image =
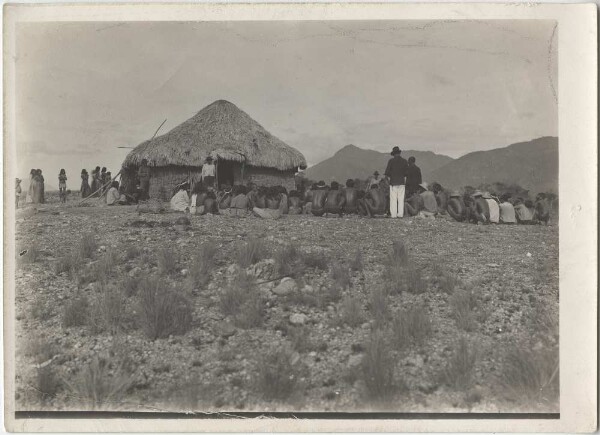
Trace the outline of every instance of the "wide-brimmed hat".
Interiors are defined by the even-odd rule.
[[[325,182],[321,180],[321,182],[320,180],[317,184],[317,187],[325,187],[326,185],[326,183]]]
[[[398,146],[394,146],[390,154],[393,156],[401,153],[401,151]]]
[[[428,190],[428,184],[427,182],[423,182],[419,184],[419,186],[426,190]]]
[[[477,190],[473,192],[472,195],[474,197],[478,196],[482,196],[482,192],[479,190]]]
[[[450,195],[450,197],[459,197],[461,196],[459,192],[457,191],[452,191]]]

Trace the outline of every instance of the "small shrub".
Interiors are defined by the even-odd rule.
[[[405,291],[415,294],[420,294],[427,291],[427,287],[425,282],[422,277],[421,270],[413,264],[408,263],[403,265],[397,264],[399,263],[388,262],[384,274],[384,278],[388,292],[392,294],[399,294]]]
[[[137,278],[126,276],[121,280],[120,285],[121,290],[123,294],[127,297],[135,296],[137,294],[139,283],[140,285],[140,280]]]
[[[385,340],[385,336],[380,331],[371,335],[369,341],[366,345],[366,350],[361,363],[362,378],[364,382],[368,396],[375,399],[384,399],[389,397],[394,389],[394,361],[389,352],[389,347]]]
[[[360,303],[358,299],[354,297],[348,297],[342,301],[340,311],[339,321],[341,324],[345,324],[351,327],[356,327],[362,324],[364,321],[363,311]]]
[[[291,327],[287,329],[288,333],[288,336],[292,344],[292,348],[299,353],[303,353],[311,351],[314,348],[310,339],[310,332],[308,328],[304,327]]]
[[[349,287],[351,283],[351,278],[349,268],[345,264],[341,263],[334,263],[331,270],[331,278],[336,285],[340,288],[345,289]]]
[[[65,273],[71,278],[77,277],[77,272],[81,266],[81,262],[79,258],[72,253],[70,253],[58,258],[54,266],[54,272],[58,275]]]
[[[464,337],[461,337],[453,355],[448,362],[443,372],[443,378],[445,383],[452,388],[459,390],[468,388],[471,384],[473,371],[477,359],[477,355],[475,347],[470,345]]]
[[[389,306],[388,297],[384,289],[379,287],[375,287],[371,292],[370,299],[370,311],[372,315],[375,322],[375,328],[380,328],[384,326],[389,318],[390,312]]]
[[[257,366],[258,370],[257,383],[258,390],[265,399],[270,400],[285,400],[290,397],[296,387],[298,379],[298,375],[292,363],[292,352],[285,348],[268,351],[264,356],[259,359]]]
[[[111,249],[108,249],[101,259],[94,264],[93,272],[94,274],[95,280],[103,284],[107,284],[114,275],[115,267],[117,260],[115,252]]]
[[[42,401],[55,397],[62,385],[62,384],[56,373],[55,369],[51,365],[37,369],[35,380],[35,388],[37,393]]]
[[[284,297],[284,302],[291,305],[302,305],[310,307],[315,307],[319,306],[319,298],[313,294],[307,293],[299,289],[297,289]]]
[[[404,310],[395,317],[392,324],[392,328],[395,346],[399,349],[402,349],[411,345],[411,344],[422,345],[427,337],[431,334],[432,328],[430,319],[425,309],[420,307],[407,310]]]
[[[169,248],[164,248],[158,251],[158,265],[159,273],[166,275],[170,275],[176,272],[177,266],[177,257],[174,251]]]
[[[238,248],[236,259],[239,266],[244,269],[251,265],[256,263],[263,259],[268,255],[268,251],[264,242],[260,239],[250,239]]]
[[[66,328],[76,326],[83,326],[88,320],[90,304],[86,296],[79,296],[67,303],[63,311],[62,326]]]
[[[136,245],[128,245],[125,250],[125,260],[128,261],[132,260],[138,257],[142,254],[142,250]]]
[[[400,265],[404,265],[408,263],[409,256],[408,255],[408,251],[404,242],[399,240],[393,242],[392,247],[392,253],[390,254],[389,261],[393,264]]]
[[[477,322],[474,310],[478,304],[474,293],[470,290],[461,290],[456,291],[451,298],[450,303],[452,310],[452,315],[456,322],[458,328],[468,332],[472,331],[476,328]]]
[[[459,282],[457,278],[452,274],[445,269],[439,262],[435,262],[433,266],[432,271],[432,282],[437,288],[443,292],[448,294],[452,294],[455,288]]]
[[[25,355],[33,358],[35,364],[41,364],[51,359],[60,352],[59,351],[58,347],[48,339],[44,337],[40,337],[29,340],[24,350]]]
[[[202,244],[199,249],[192,262],[190,269],[190,275],[189,275],[191,283],[194,287],[204,288],[211,281],[211,273],[215,265],[215,259],[217,252],[217,248],[214,242],[209,241]]]
[[[329,260],[325,253],[318,251],[311,251],[302,255],[302,260],[305,266],[310,269],[314,269],[323,271],[327,270],[329,264]]]
[[[140,285],[138,290],[139,304],[139,320],[148,338],[154,340],[158,338],[165,338],[171,335],[185,334],[191,328],[192,318],[192,307],[190,301],[183,295],[167,286],[159,279],[145,279]]]
[[[258,292],[252,291],[247,297],[239,312],[234,317],[233,321],[236,326],[245,329],[260,327],[264,322],[265,311],[263,299]]]
[[[122,330],[127,316],[125,308],[126,304],[124,295],[120,292],[108,286],[103,286],[102,291],[98,298],[91,307],[91,313],[89,319],[89,323],[92,333],[98,333],[108,331],[114,334]]]
[[[127,371],[122,363],[112,363],[107,359],[95,357],[77,376],[65,380],[66,385],[71,394],[77,398],[80,404],[82,400],[92,409],[99,409],[118,406],[119,403],[133,384],[133,379],[128,369]]]
[[[342,297],[343,288],[336,282],[332,282],[326,289],[326,290],[318,295],[318,303],[321,308],[326,306],[331,303],[337,303]]]
[[[78,247],[78,253],[80,257],[84,259],[87,258],[92,258],[97,248],[97,244],[93,234],[92,233],[84,234],[80,240]]]
[[[33,303],[31,307],[30,311],[32,318],[42,321],[46,321],[53,317],[54,314],[51,306],[41,299],[36,299]]]
[[[300,275],[304,272],[305,266],[302,260],[302,253],[297,249],[295,245],[285,245],[277,249],[275,257],[275,265],[274,269],[277,276],[296,276]]]
[[[362,252],[359,247],[359,249],[357,249],[354,256],[351,260],[350,263],[350,267],[352,271],[362,271],[364,268],[364,260]]]
[[[233,281],[220,295],[219,304],[222,314],[233,316],[233,323],[237,326],[246,329],[261,326],[264,320],[264,302],[259,292],[254,286],[254,282],[244,271],[240,271]]]
[[[543,348],[535,350],[531,350],[524,346],[514,345],[507,352],[503,362],[502,375],[502,384],[506,387],[513,397],[520,398],[524,397],[531,400],[539,400],[543,398],[557,399],[559,391],[559,355],[557,349],[551,349]]]

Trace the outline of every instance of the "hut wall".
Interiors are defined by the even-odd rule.
[[[201,168],[196,167],[176,166],[168,166],[164,167],[151,167],[150,192],[150,198],[155,199],[159,199],[165,201],[169,201],[176,185],[181,182],[187,180],[189,176],[196,180],[200,180],[201,176]],[[137,180],[136,181],[137,168],[130,168],[130,170],[122,174],[122,181],[128,186],[128,190],[135,187]]]
[[[289,191],[295,189],[295,182],[294,171],[281,171],[270,168],[246,167],[244,171],[244,184],[252,182],[260,186],[264,186],[281,185]]]

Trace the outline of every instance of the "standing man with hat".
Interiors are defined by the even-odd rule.
[[[142,159],[141,164],[138,170],[138,178],[140,185],[141,194],[139,200],[149,200],[150,179],[151,175],[150,172],[150,168],[146,159]]]
[[[215,174],[215,166],[213,162],[213,157],[209,156],[205,159],[205,163],[202,167],[202,181],[205,187],[214,188]]]
[[[397,145],[392,150],[391,154],[393,157],[388,162],[385,172],[385,176],[389,179],[390,189],[390,213],[392,218],[403,217],[404,213],[405,180],[406,179],[408,164],[406,160],[400,156],[401,151]]]

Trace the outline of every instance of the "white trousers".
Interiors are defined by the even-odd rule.
[[[392,218],[403,217],[404,213],[404,207],[405,185],[390,185],[390,212]]]

